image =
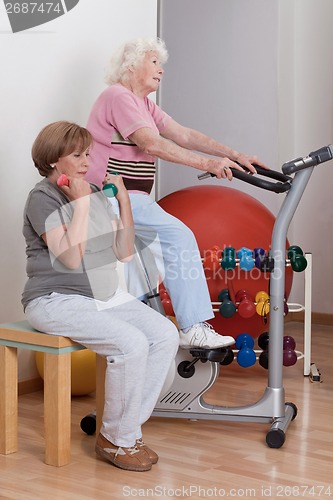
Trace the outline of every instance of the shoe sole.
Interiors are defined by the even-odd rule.
[[[204,349],[218,349],[230,346],[234,344],[235,342],[234,340],[217,346],[211,346],[207,345],[201,346],[203,345],[198,346],[192,345],[186,345],[182,346],[182,345],[179,346],[180,348],[185,350],[196,349],[196,348],[199,349],[199,348]]]
[[[102,448],[96,446],[95,449],[96,454],[105,460],[109,462],[115,466],[121,469],[131,471],[139,472],[143,472],[151,470],[152,466],[151,464],[150,464],[146,466],[141,466],[137,467],[120,463],[116,461],[116,459],[113,460],[111,455]]]

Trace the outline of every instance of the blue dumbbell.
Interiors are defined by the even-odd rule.
[[[262,266],[266,253],[264,249],[260,247],[256,247],[255,249],[254,247],[254,253],[255,265],[258,269],[262,269]]]
[[[237,255],[239,259],[239,265],[242,270],[246,270],[246,271],[250,270],[254,267],[255,263],[252,250],[248,248],[244,247],[242,247],[242,248],[238,250]]]
[[[238,350],[237,357],[237,361],[240,366],[245,368],[254,365],[256,362],[256,354],[253,349],[254,345],[254,340],[251,335],[244,333],[239,335],[236,339],[235,343]]]

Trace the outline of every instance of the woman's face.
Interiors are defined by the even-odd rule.
[[[146,96],[150,93],[158,90],[161,79],[164,72],[162,68],[156,51],[148,51],[145,55],[143,61],[139,66],[135,67],[133,71],[134,81],[134,91],[136,91],[142,96]]]
[[[89,147],[85,151],[81,151],[81,148],[76,148],[73,152],[66,156],[60,157],[56,164],[58,174],[65,174],[73,178],[84,178],[85,174],[86,174],[89,167]]]

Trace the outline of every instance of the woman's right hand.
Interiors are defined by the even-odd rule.
[[[67,183],[61,184],[59,187],[69,199],[71,201],[73,201],[83,197],[91,194],[90,184],[82,178],[71,177],[67,177]]]
[[[232,168],[242,171],[245,171],[242,167],[228,158],[219,158],[216,157],[212,158],[207,158],[207,172],[208,172],[214,175],[219,179],[224,178],[222,179],[227,179],[231,181],[233,177],[232,172]]]

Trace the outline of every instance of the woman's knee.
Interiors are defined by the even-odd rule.
[[[166,321],[170,324],[167,324],[165,329],[164,332],[164,341],[166,345],[166,349],[169,349],[176,352],[179,346],[179,334],[178,330],[172,321],[166,318]]]

